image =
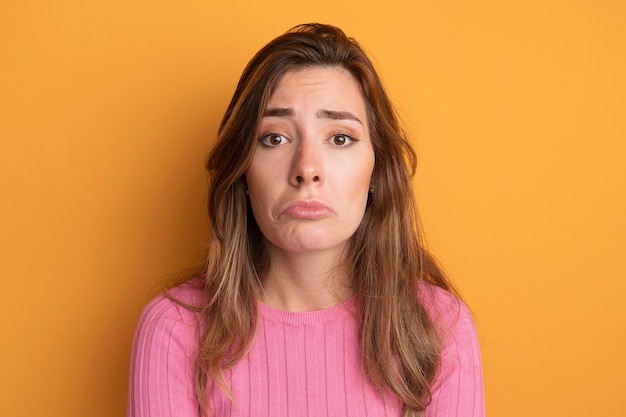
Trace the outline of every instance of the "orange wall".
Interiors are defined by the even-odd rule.
[[[416,185],[428,240],[476,312],[483,348],[489,416],[625,416],[623,396],[626,371],[626,309],[622,300],[626,291],[626,167],[626,64],[623,2],[606,0],[532,1],[417,1],[377,2],[320,0],[315,2],[273,1],[186,2],[123,1],[93,2],[25,0],[0,4],[0,274],[2,281],[0,360],[0,416],[118,416],[124,413],[132,335],[138,314],[161,280],[192,264],[202,250],[205,227],[203,160],[238,77],[248,59],[262,44],[298,22],[319,21],[340,25],[372,53],[422,157]]]

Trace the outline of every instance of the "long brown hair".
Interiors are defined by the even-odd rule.
[[[262,236],[247,203],[244,174],[253,156],[256,131],[269,98],[286,72],[305,67],[341,67],[350,72],[360,85],[366,105],[370,135],[375,155],[373,178],[374,189],[362,222],[348,244],[345,265],[351,273],[353,290],[359,298],[362,356],[369,378],[380,389],[393,391],[404,403],[403,416],[421,416],[430,400],[430,387],[438,369],[441,348],[434,325],[417,297],[420,281],[426,281],[448,290],[451,288],[440,267],[423,247],[411,180],[416,164],[416,156],[399,124],[393,108],[372,63],[357,42],[333,26],[317,24],[298,25],[270,42],[255,55],[245,69],[218,130],[218,140],[207,161],[210,183],[208,202],[210,229],[207,255],[203,270],[204,299],[200,308],[202,320],[196,375],[196,391],[202,411],[206,414],[211,408],[205,389],[210,379],[231,396],[223,372],[238,363],[246,353],[254,337],[257,315],[256,306],[268,260],[262,242]]]

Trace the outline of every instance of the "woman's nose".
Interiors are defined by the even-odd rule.
[[[311,142],[313,141],[302,140],[299,144],[295,152],[292,170],[290,174],[290,181],[293,186],[298,186],[316,184],[320,185],[324,180],[320,145]]]

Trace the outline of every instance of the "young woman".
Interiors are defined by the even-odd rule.
[[[219,128],[218,141],[208,159],[210,232],[206,261],[199,273],[154,299],[144,310],[137,330],[133,354],[128,416],[400,416],[463,417],[484,416],[481,362],[476,332],[469,311],[454,293],[440,268],[422,245],[410,178],[417,159],[402,131],[374,67],[357,42],[333,26],[312,24],[297,26],[261,49],[246,67]]]

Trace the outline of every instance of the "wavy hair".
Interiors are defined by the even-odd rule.
[[[261,291],[263,275],[268,265],[268,258],[262,242],[262,235],[248,206],[244,174],[253,156],[256,131],[270,97],[284,74],[301,68],[322,67],[340,67],[348,71],[359,84],[366,106],[375,160],[372,182],[375,186],[361,223],[347,246],[345,266],[352,275],[352,288],[359,300],[361,349],[363,362],[372,383],[380,389],[394,392],[404,403],[403,416],[422,416],[431,398],[430,388],[438,370],[441,347],[435,327],[418,298],[419,282],[426,281],[452,292],[451,287],[440,267],[423,246],[411,181],[416,165],[416,156],[397,120],[396,114],[372,63],[358,43],[336,27],[319,24],[303,24],[295,27],[270,42],[255,55],[245,68],[219,127],[217,142],[206,162],[210,183],[208,201],[210,228],[206,260],[202,267],[203,302],[198,308],[202,316],[196,374],[196,392],[202,412],[207,415],[211,407],[206,392],[207,383],[212,380],[233,399],[223,374],[242,359],[253,340],[257,318],[256,304]]]

